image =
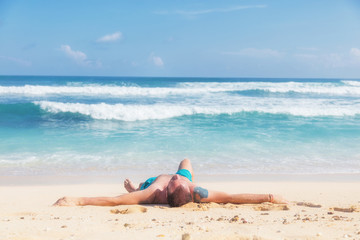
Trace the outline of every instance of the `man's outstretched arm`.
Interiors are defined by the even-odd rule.
[[[141,204],[148,203],[152,203],[154,199],[154,195],[155,191],[149,188],[141,191],[137,191],[129,193],[114,197],[65,197],[61,198],[54,203],[54,206],[83,206],[87,205],[102,206],[109,206],[126,205]]]
[[[223,203],[244,204],[261,203],[265,202],[280,203],[288,203],[281,196],[269,194],[229,194],[224,192],[208,190],[197,186],[194,189],[193,194],[194,202],[208,202]]]

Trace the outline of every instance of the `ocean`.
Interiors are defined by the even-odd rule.
[[[47,76],[0,76],[0,176],[89,175],[119,175],[173,173],[182,158],[190,158],[197,174],[215,175],[220,174],[335,174],[360,173],[360,80],[345,79],[227,78],[169,78],[147,77],[69,77]]]

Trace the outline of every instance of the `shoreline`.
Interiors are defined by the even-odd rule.
[[[227,182],[231,181],[252,182],[331,182],[339,182],[343,183],[348,182],[360,182],[360,174],[355,173],[341,174],[336,173],[334,174],[228,174],[206,175],[202,174],[193,176],[196,182]],[[10,176],[0,176],[0,186],[12,186],[45,185],[81,184],[103,184],[122,183],[127,178],[129,178],[135,182],[143,181],[152,176],[143,174],[138,174],[133,176],[95,175],[58,175],[52,176],[40,175],[30,176],[32,175],[23,176],[25,175],[17,176],[12,175]]]

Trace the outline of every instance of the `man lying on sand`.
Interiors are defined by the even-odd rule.
[[[190,160],[184,159],[180,164],[176,174],[165,174],[150,178],[143,183],[140,184],[138,188],[128,179],[124,180],[124,185],[129,193],[114,197],[64,197],[58,200],[54,205],[57,206],[82,206],[86,205],[105,206],[127,205],[138,204],[168,204],[172,207],[178,207],[190,202],[194,202],[201,203],[205,202],[226,203],[242,204],[249,203],[261,203],[265,202],[278,203],[287,203],[281,196],[269,194],[230,194],[223,192],[208,190],[193,183],[193,169]]]

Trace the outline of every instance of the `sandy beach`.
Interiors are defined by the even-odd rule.
[[[279,1],[236,0],[230,1],[117,1],[76,1],[72,0],[28,1],[0,0],[0,240],[277,240],[322,240],[343,239],[360,240],[360,0]],[[101,206],[127,203],[136,205]],[[139,203],[171,203],[167,204],[143,204]]]
[[[288,205],[279,205],[267,203],[258,205],[208,204],[199,204],[191,203],[179,208],[170,208],[166,205],[142,205],[107,207],[95,207],[91,206],[77,207],[52,207],[53,203],[62,196],[115,196],[126,192],[120,179],[114,183],[67,183],[62,185],[53,183],[45,184],[30,181],[31,177],[28,177],[28,184],[23,177],[22,183],[11,181],[15,178],[8,179],[2,177],[0,189],[0,240],[31,239],[208,239],[360,239],[360,193],[358,181],[319,181],[219,181],[198,181],[199,185],[210,189],[226,191],[232,193],[269,193],[280,194],[290,201]]]

